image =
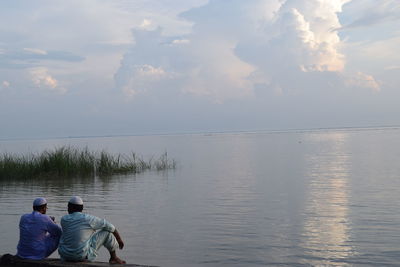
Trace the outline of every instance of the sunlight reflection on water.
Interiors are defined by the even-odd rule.
[[[347,150],[347,133],[335,133],[337,134],[315,135],[310,135],[314,142],[318,143],[321,150],[308,156],[309,165],[308,168],[310,178],[304,217],[304,233],[303,246],[305,249],[304,253],[310,257],[301,261],[310,265],[325,264],[343,266],[343,260],[345,260],[354,254],[354,250],[351,244],[350,230],[351,224],[348,214],[349,206],[349,199],[348,195],[350,191],[348,182],[350,162],[351,159]]]

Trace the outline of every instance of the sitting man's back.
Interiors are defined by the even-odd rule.
[[[47,257],[57,249],[61,233],[61,227],[54,222],[46,213],[47,207],[47,201],[43,198],[36,198],[33,203],[33,212],[22,216],[19,224],[20,232],[20,239],[17,248],[17,256],[21,258],[39,260]]]
[[[63,231],[59,248],[59,254],[63,260],[72,261],[82,261],[87,260],[92,261],[97,257],[99,248],[103,246],[110,252],[110,263],[126,263],[116,256],[116,250],[118,247],[122,250],[124,244],[118,232],[112,224],[103,219],[87,214],[82,213],[83,207],[83,202],[81,198],[77,197],[72,197],[68,204],[68,215],[63,216],[61,220],[61,224]]]

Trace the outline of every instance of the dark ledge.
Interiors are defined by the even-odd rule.
[[[19,258],[10,254],[4,254],[0,259],[0,266],[3,267],[108,267],[112,266],[119,267],[157,267],[155,266],[144,265],[130,264],[111,264],[104,262],[66,262],[59,259],[55,259],[51,258],[42,260],[28,260]]]

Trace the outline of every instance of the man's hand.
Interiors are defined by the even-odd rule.
[[[115,229],[115,232],[114,230],[113,234],[115,237],[119,245],[119,248],[122,249],[123,249],[124,245],[124,243],[121,238],[118,231]]]
[[[122,250],[124,246],[124,242],[120,239],[118,240],[117,238],[118,245],[119,243],[119,248]]]

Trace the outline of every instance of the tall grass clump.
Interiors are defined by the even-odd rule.
[[[165,153],[161,155],[159,159],[155,161],[154,166],[155,164],[155,169],[161,171],[159,170],[171,169],[175,169],[176,167],[176,162],[174,159],[170,159],[169,160],[168,155],[166,151]]]
[[[130,157],[119,154],[115,155],[109,153],[105,151],[99,153],[90,151],[86,148],[80,149],[69,147],[61,147],[53,150],[47,150],[39,154],[21,155],[4,154],[0,156],[0,179],[9,179],[30,178],[47,176],[62,177],[74,177],[79,176],[125,174],[130,173],[139,173],[148,170],[160,170],[174,169],[176,166],[176,162],[168,158],[165,152],[157,161],[152,158],[147,161],[133,153]]]

